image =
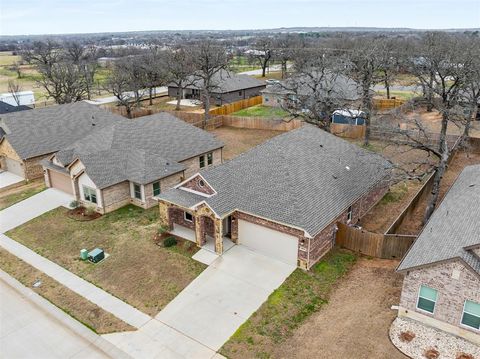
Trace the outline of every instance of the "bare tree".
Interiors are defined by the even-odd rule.
[[[281,78],[284,79],[286,78],[288,69],[288,62],[293,60],[296,54],[298,54],[305,45],[298,37],[288,36],[283,36],[274,40],[273,47],[274,47],[273,54],[273,58],[279,62],[280,62],[281,72]]]
[[[132,118],[132,112],[133,108],[137,105],[136,98],[132,89],[132,79],[129,72],[124,70],[128,69],[128,66],[122,66],[122,64],[116,64],[109,76],[104,86],[105,90],[111,93],[116,97],[118,101],[118,105],[124,107],[128,118]]]
[[[197,70],[194,75],[197,80],[195,83],[201,87],[201,94],[203,101],[205,110],[204,121],[204,126],[206,126],[209,118],[210,104],[211,95],[218,87],[222,70],[227,70],[228,64],[228,58],[224,47],[218,44],[208,40],[199,43],[192,48],[192,57],[193,55],[194,66]]]
[[[478,39],[471,38],[473,45],[467,48],[473,51],[470,55],[472,60],[468,69],[466,69],[465,79],[465,83],[463,87],[463,91],[461,93],[461,101],[465,103],[468,107],[464,127],[463,138],[468,138],[472,121],[475,121],[479,113],[480,95],[480,44]]]
[[[21,91],[21,87],[19,83],[18,82],[13,80],[9,80],[8,83],[8,90],[9,92],[12,96],[18,107],[19,105],[20,107],[20,103],[19,92]]]
[[[361,92],[362,111],[365,113],[365,130],[364,145],[368,146],[370,138],[370,128],[373,105],[373,85],[379,81],[378,73],[382,66],[381,56],[379,55],[380,51],[381,41],[374,37],[366,36],[350,40],[344,39],[336,45],[343,53],[343,60],[345,67],[345,72],[347,76],[353,78],[358,85]]]
[[[396,75],[398,74],[399,64],[401,53],[398,48],[398,42],[394,39],[389,38],[385,38],[380,40],[379,47],[378,46],[380,64],[379,65],[379,71],[381,74],[380,79],[385,88],[386,92],[387,99],[391,99],[390,92],[390,88],[394,80]]]
[[[179,46],[166,53],[165,60],[165,68],[169,82],[177,88],[176,100],[177,98],[176,110],[180,110],[180,106],[184,90],[186,87],[191,86],[195,83],[196,79],[193,75],[196,71],[196,61],[194,61],[194,53],[185,46]]]
[[[273,47],[272,40],[268,38],[261,38],[256,41],[252,50],[249,56],[252,60],[257,62],[261,66],[262,70],[262,77],[266,77],[266,70],[273,56]]]

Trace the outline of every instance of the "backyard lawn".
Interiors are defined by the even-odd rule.
[[[280,131],[266,130],[250,129],[238,128],[222,126],[211,131],[217,138],[224,142],[225,146],[223,149],[223,159],[228,160],[233,158],[255,146],[264,142],[271,138],[283,133]]]
[[[78,221],[67,217],[67,209],[59,208],[49,212],[7,233],[13,239],[27,246],[41,255],[53,261],[150,315],[155,315],[197,276],[201,273],[206,266],[190,258],[198,250],[193,242],[179,242],[178,247],[166,248],[156,245],[152,239],[159,229],[157,207],[146,210],[130,205],[91,221]],[[102,248],[109,256],[97,265],[79,260],[80,249],[91,250],[96,247]]]
[[[44,190],[46,188],[43,178],[18,187],[10,189],[4,192],[0,193],[0,211],[10,206],[34,195]]]
[[[283,118],[289,116],[288,112],[287,112],[280,108],[260,105],[256,105],[258,106],[249,107],[236,112],[231,115],[234,116],[255,117],[278,118]]]
[[[223,347],[220,352],[230,358],[250,358],[254,357],[269,358],[275,347],[289,338],[300,325],[328,302],[330,293],[339,279],[348,272],[356,260],[356,256],[349,251],[334,249],[308,272],[299,269],[295,270],[279,288],[270,295],[268,299],[237,331]]]

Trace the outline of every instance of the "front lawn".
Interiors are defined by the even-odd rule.
[[[351,252],[335,248],[324,258],[307,272],[300,269],[295,270],[280,287],[271,294],[266,302],[244,323],[221,349],[221,354],[231,358],[243,358],[260,357],[265,358],[270,357],[271,349],[291,336],[294,330],[298,327],[310,316],[328,302],[329,295],[333,287],[343,275],[347,273],[356,260],[356,256]]]
[[[46,189],[43,179],[42,179],[17,187],[8,190],[0,194],[0,210],[2,210],[13,205],[38,193]]]
[[[255,117],[278,118],[284,118],[288,116],[288,112],[280,108],[260,105],[256,105],[258,106],[249,107],[233,113],[232,116]]]
[[[155,315],[198,275],[205,269],[205,265],[191,259],[191,255],[197,250],[193,242],[180,242],[176,248],[164,248],[155,244],[152,239],[159,228],[157,207],[146,210],[133,206],[127,206],[92,221],[77,221],[67,217],[67,210],[63,208],[55,209],[7,233],[10,237],[62,266],[150,315]],[[98,264],[80,261],[79,256],[81,248],[91,250],[96,247],[100,247],[110,256]]]

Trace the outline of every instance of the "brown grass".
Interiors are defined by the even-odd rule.
[[[233,158],[255,146],[262,143],[271,138],[272,138],[284,132],[278,131],[266,130],[248,129],[229,127],[222,126],[211,131],[216,137],[225,143],[225,146],[223,150],[223,159],[228,160]]]
[[[153,238],[158,231],[158,208],[147,210],[132,206],[127,206],[92,221],[82,222],[68,218],[66,209],[60,208],[47,213],[9,232],[9,236],[76,274],[100,287],[150,315],[155,315],[198,275],[206,266],[191,259],[191,248],[176,247],[164,248],[155,244]],[[90,250],[96,247],[104,249],[110,256],[100,263],[94,264],[79,260],[80,249]]]
[[[41,179],[32,181],[28,183],[12,188],[0,193],[0,211],[12,205],[21,201],[38,193],[42,191],[46,188],[43,178]]]
[[[124,322],[61,284],[55,280],[16,257],[5,250],[0,249],[0,254],[1,268],[24,285],[30,288],[74,318],[99,334],[135,330],[135,328]],[[32,284],[38,280],[41,280],[41,285],[33,289]]]

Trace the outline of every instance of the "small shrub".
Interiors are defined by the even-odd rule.
[[[439,358],[440,354],[439,351],[433,348],[429,348],[431,349],[426,350],[424,354],[424,357],[428,359],[435,359]]]
[[[472,354],[468,354],[462,352],[457,354],[456,359],[475,359],[473,355]]]
[[[167,232],[168,230],[169,229],[165,226],[160,226],[158,230],[158,234],[162,235],[163,234]]]
[[[79,207],[79,202],[76,200],[74,200],[70,202],[69,206],[73,209],[75,209]]]
[[[171,247],[176,245],[177,244],[177,240],[173,237],[167,237],[167,239],[166,237],[163,243],[165,248],[166,247]]]
[[[401,332],[399,336],[399,339],[403,342],[409,343],[410,342],[415,338],[415,334],[413,332],[409,331],[405,332]]]
[[[84,215],[90,216],[94,215],[96,212],[94,207],[93,206],[90,206],[86,207],[84,213],[86,214]]]

